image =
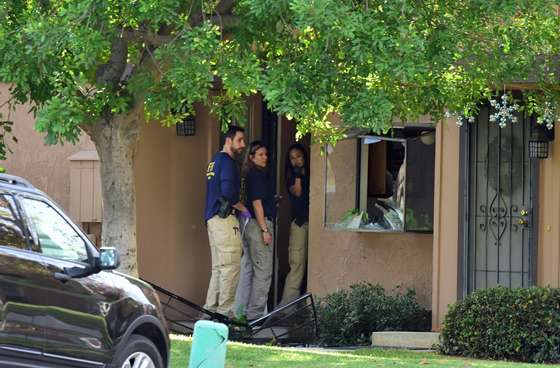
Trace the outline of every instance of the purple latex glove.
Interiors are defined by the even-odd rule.
[[[239,213],[239,217],[244,220],[248,220],[252,217],[250,212],[248,210],[244,210]]]

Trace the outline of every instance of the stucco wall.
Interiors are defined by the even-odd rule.
[[[458,257],[459,253],[458,234],[459,206],[459,181],[460,129],[451,120],[446,120],[436,126],[436,153],[434,191],[434,224],[433,257],[432,320],[432,329],[438,330],[450,304],[457,300],[458,290]]]
[[[326,182],[326,188],[319,188],[325,191],[324,206],[326,207],[325,216],[325,222],[330,225],[337,223],[349,209],[356,207],[356,203],[358,172],[356,168],[356,159],[358,142],[355,138],[338,142],[333,150],[329,148],[329,152],[326,157],[327,161],[326,174],[322,176]],[[352,165],[352,158],[354,163]]]
[[[36,187],[45,192],[59,204],[68,214],[70,207],[70,162],[66,159],[78,151],[96,149],[90,139],[84,134],[76,145],[69,143],[63,145],[49,146],[44,143],[44,135],[34,130],[35,118],[29,111],[30,105],[19,105],[15,111],[10,112],[5,108],[0,111],[4,119],[14,121],[13,135],[17,137],[18,143],[13,142],[10,136],[7,141],[8,146],[13,152],[8,154],[7,160],[0,162],[0,166],[4,167],[9,174],[21,176],[27,179]],[[9,93],[7,84],[0,84],[0,105],[7,100]]]
[[[397,234],[365,233],[332,230],[324,228],[325,184],[325,156],[320,156],[320,146],[312,145],[311,172],[309,246],[308,275],[308,290],[315,294],[320,295],[363,281],[380,284],[389,290],[401,284],[404,288],[413,287],[416,291],[420,302],[429,309],[431,304],[432,252],[432,234],[401,233]],[[356,150],[349,149],[345,152],[347,167],[356,167]],[[349,181],[348,188],[356,181],[352,175],[343,175]],[[345,186],[337,180],[337,191],[339,185]]]
[[[209,117],[205,109],[199,108],[196,115],[196,136],[178,137],[174,128],[165,128],[155,122],[144,125],[135,160],[135,168],[137,200],[138,262],[141,276],[197,303],[203,303],[205,297],[210,275],[210,254],[204,218],[204,205],[206,188],[205,175],[208,161],[217,148],[219,136],[217,122]]]
[[[556,133],[557,137],[549,146],[549,158],[540,161],[539,203],[539,231],[538,240],[539,246],[538,250],[537,281],[539,286],[543,286],[560,287],[560,190],[557,189],[560,187],[560,138]]]

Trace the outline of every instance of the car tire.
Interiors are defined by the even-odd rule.
[[[158,350],[152,341],[143,336],[133,334],[127,341],[125,346],[116,356],[112,365],[115,368],[135,368],[139,366],[149,368],[164,368],[163,360]],[[140,364],[142,361],[144,365]]]

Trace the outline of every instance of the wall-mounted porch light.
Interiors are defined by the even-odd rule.
[[[188,115],[184,120],[179,123],[176,124],[176,135],[179,136],[194,136],[196,132],[196,127],[195,123],[196,121],[194,116]]]
[[[529,158],[538,159],[544,159],[548,158],[549,154],[549,142],[546,140],[529,140],[528,144],[529,152]]]
[[[536,159],[545,159],[549,157],[549,142],[554,141],[555,132],[554,125],[549,125],[542,123],[538,123],[533,126],[531,134],[528,143],[529,154],[529,158]]]

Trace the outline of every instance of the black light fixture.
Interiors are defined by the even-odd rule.
[[[187,117],[180,122],[176,124],[176,135],[179,136],[195,136],[196,131],[196,127],[195,123],[196,121],[194,116],[190,115],[187,116]]]
[[[549,154],[549,142],[546,140],[529,140],[528,144],[529,152],[529,158],[536,159],[544,159],[548,158]]]
[[[545,124],[535,124],[530,138],[528,142],[529,158],[534,159],[545,159],[549,157],[549,142],[554,141],[554,126],[550,130]]]

